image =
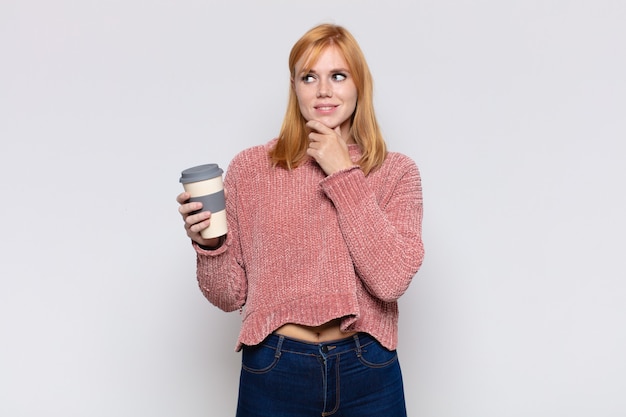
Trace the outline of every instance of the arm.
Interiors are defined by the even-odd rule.
[[[197,278],[200,289],[206,298],[213,304],[225,311],[233,311],[239,309],[245,304],[247,289],[247,283],[241,255],[239,248],[239,236],[236,207],[237,191],[234,178],[237,170],[231,166],[226,174],[224,187],[227,194],[226,207],[229,230],[226,237],[211,239],[202,239],[199,232],[210,225],[210,213],[206,212],[195,214],[189,214],[200,207],[201,203],[185,203],[188,198],[185,193],[179,195],[178,200],[181,205],[179,210],[185,220],[185,227],[197,253]]]
[[[370,293],[383,301],[395,301],[404,293],[422,263],[424,252],[421,236],[422,206],[421,180],[418,169],[410,159],[396,154],[393,161],[386,162],[391,166],[384,174],[378,196],[360,169],[356,167],[341,171],[329,176],[321,182],[322,189],[333,202],[337,210],[338,220],[346,243],[350,251],[356,271]]]

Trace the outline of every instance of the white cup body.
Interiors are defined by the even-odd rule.
[[[189,193],[191,197],[200,197],[216,193],[223,190],[223,181],[221,175],[210,179],[195,182],[185,183],[183,185],[185,191]],[[216,212],[212,212],[211,215],[209,227],[201,231],[201,236],[205,239],[209,239],[225,235],[228,230],[227,228],[226,209]]]
[[[209,227],[201,231],[201,236],[205,239],[209,239],[219,237],[227,234],[228,230],[227,225],[226,210],[222,210],[212,214],[210,219],[211,223]]]

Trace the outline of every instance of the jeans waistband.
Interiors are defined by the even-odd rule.
[[[282,352],[289,352],[303,354],[319,355],[322,352],[330,356],[350,351],[357,351],[358,354],[365,346],[377,342],[372,336],[366,333],[358,333],[354,335],[343,339],[318,343],[300,340],[277,334],[271,334],[260,344]]]

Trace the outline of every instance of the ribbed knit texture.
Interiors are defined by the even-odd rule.
[[[242,325],[236,349],[240,349],[242,344],[256,345],[283,324],[290,323],[315,326],[340,317],[342,331],[367,331],[389,350],[397,347],[398,312],[397,299],[404,293],[421,264],[424,254],[421,236],[422,198],[419,170],[411,159],[399,153],[389,153],[382,167],[365,176],[358,166],[327,176],[312,158],[292,171],[271,167],[267,152],[275,143],[275,139],[267,144],[244,150],[233,159],[227,171],[224,184],[227,194],[227,214],[229,231],[224,245],[215,251],[206,251],[193,244],[197,252],[197,275],[200,289],[209,301],[224,311],[242,310]],[[361,155],[357,145],[349,145],[351,158],[356,162]]]

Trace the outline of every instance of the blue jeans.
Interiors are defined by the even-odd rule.
[[[333,342],[317,344],[304,342],[273,334],[258,345],[243,348],[237,417],[318,417],[323,416],[346,417],[406,417],[404,392],[401,373],[396,351],[387,350],[368,334],[361,333],[352,337]]]

